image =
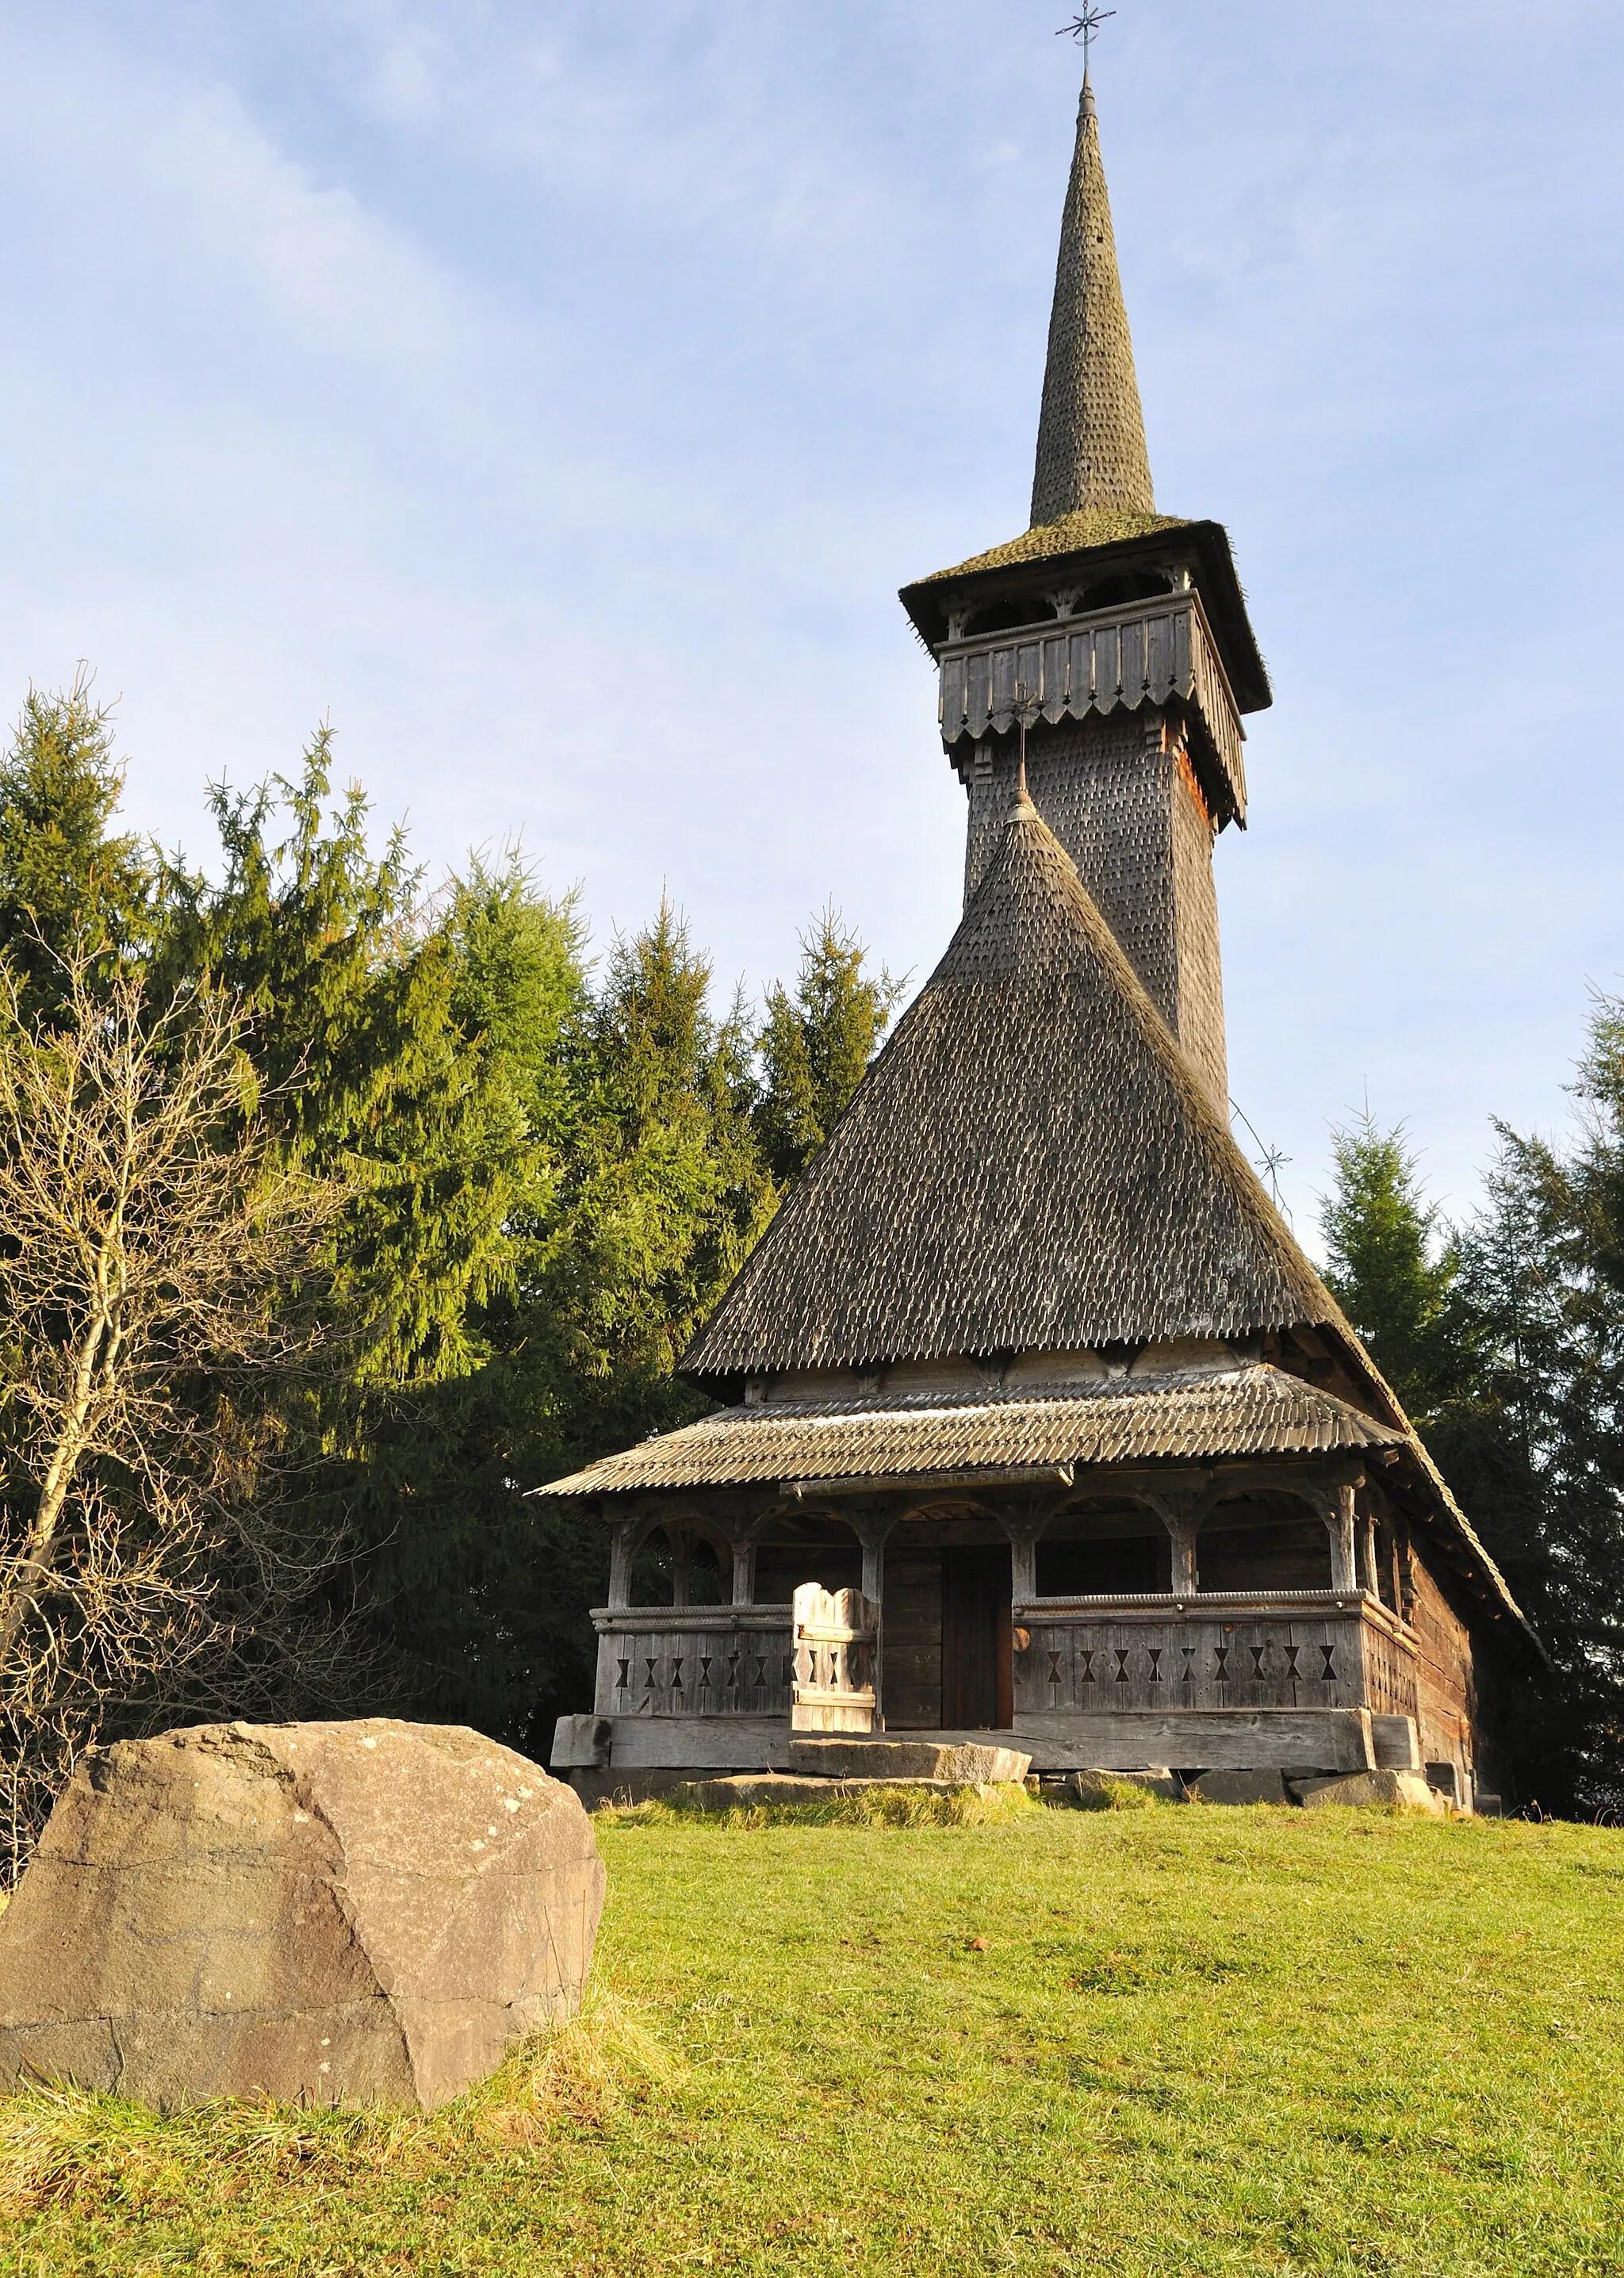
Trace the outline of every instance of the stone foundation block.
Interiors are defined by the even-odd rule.
[[[468,1729],[371,1720],[279,1726],[206,1725],[90,1752],[57,1803],[36,1856],[0,1922],[0,2087],[30,2077],[68,2079],[167,2108],[210,2098],[262,2095],[312,2105],[358,2100],[428,2108],[492,2071],[517,2039],[578,2007],[602,1906],[604,1871],[582,1803],[526,1759]]]
[[[733,1808],[749,1808],[759,1805],[793,1806],[830,1803],[846,1791],[842,1784],[817,1777],[767,1773],[733,1775],[687,1782],[674,1786],[667,1792],[667,1800],[708,1811],[723,1812]]]
[[[748,1808],[758,1805],[784,1806],[819,1805],[871,1791],[903,1789],[937,1794],[960,1794],[969,1789],[982,1794],[1012,1789],[1022,1783],[916,1778],[874,1778],[840,1779],[770,1774],[744,1774],[690,1782],[668,1792],[668,1800],[709,1811]]]
[[[1031,1767],[1030,1754],[1001,1746],[957,1741],[906,1740],[860,1736],[811,1738],[797,1736],[789,1746],[789,1770],[793,1774],[841,1779],[931,1781],[958,1785],[1023,1781]]]
[[[1436,1816],[1447,1816],[1448,1806],[1420,1773],[1390,1770],[1380,1770],[1337,1778],[1298,1781],[1296,1785],[1298,1799],[1305,1807],[1401,1808]]]
[[[1372,1731],[1375,1768],[1399,1770],[1422,1770],[1416,1720],[1409,1716],[1372,1715]]]
[[[566,1715],[557,1718],[549,1763],[555,1771],[607,1769],[612,1761],[613,1723],[609,1718],[589,1715]]]
[[[1107,1800],[1111,1787],[1137,1786],[1166,1800],[1181,1803],[1186,1800],[1184,1785],[1168,1768],[1154,1768],[1131,1772],[1104,1769],[1079,1770],[1042,1782],[1043,1800],[1061,1808],[1094,1808]]]
[[[1203,1773],[1191,1789],[1191,1800],[1207,1804],[1239,1806],[1260,1804],[1291,1806],[1294,1800],[1283,1770],[1272,1768],[1250,1770],[1217,1770]]]

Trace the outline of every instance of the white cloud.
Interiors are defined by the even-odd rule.
[[[314,352],[387,368],[465,365],[470,348],[485,339],[495,353],[495,320],[463,283],[341,183],[323,183],[270,141],[234,90],[218,85],[188,85],[124,55],[88,69],[81,54],[20,56],[14,43],[5,65],[8,79],[27,78],[31,100],[10,111],[0,126],[0,157],[15,182],[31,182],[43,236],[73,249],[78,292],[93,287],[126,311],[146,303],[154,332],[190,317],[249,336],[280,363]]]

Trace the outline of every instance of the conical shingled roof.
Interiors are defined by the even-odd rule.
[[[1030,513],[1034,528],[1075,515],[1153,516],[1154,503],[1141,405],[1121,282],[1092,91],[1085,77],[1058,257]]]
[[[1230,1136],[1058,842],[1028,800],[1021,799],[946,955],[682,1364],[685,1374],[714,1387],[779,1371],[1228,1335],[1298,1324],[1346,1324]]]

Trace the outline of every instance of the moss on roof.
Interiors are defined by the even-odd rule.
[[[1051,523],[1032,527],[1015,539],[918,581],[927,585],[968,574],[1018,565],[1152,534],[1157,531],[1187,525],[1188,518],[1152,513],[1138,513],[1104,509],[1084,509],[1062,516]]]

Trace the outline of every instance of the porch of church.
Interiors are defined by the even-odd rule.
[[[1428,1586],[1406,1526],[1365,1461],[1085,1472],[1065,1466],[943,1479],[801,1482],[776,1489],[649,1497],[614,1521],[610,1601],[594,1613],[599,1659],[593,1714],[561,1719],[553,1764],[601,1787],[604,1777],[647,1785],[651,1775],[787,1769],[793,1737],[811,1732],[1002,1736],[1043,1772],[1089,1768],[1342,1771],[1421,1765],[1427,1670],[1416,1603]],[[1470,1719],[1456,1716],[1430,1743],[1454,1756]]]

